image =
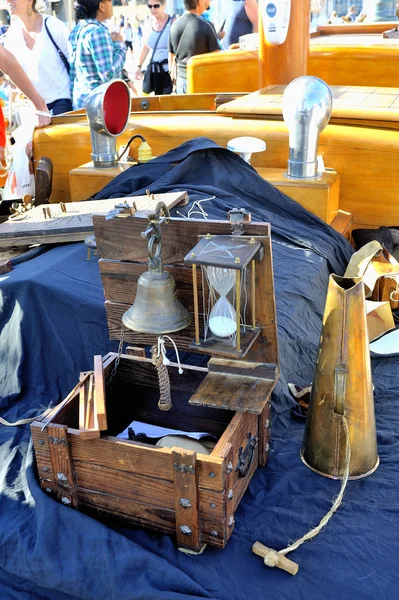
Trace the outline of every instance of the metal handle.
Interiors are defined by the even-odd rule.
[[[258,440],[256,436],[252,436],[251,433],[248,433],[248,441],[247,445],[244,450],[243,447],[239,447],[238,462],[236,469],[239,473],[240,477],[245,477],[249,470],[254,458],[256,445]]]

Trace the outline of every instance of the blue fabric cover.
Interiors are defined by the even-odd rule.
[[[343,237],[261,179],[252,168],[235,155],[216,146],[211,140],[197,139],[147,164],[129,169],[103,190],[98,197],[140,194],[149,186],[152,192],[188,190],[191,204],[178,210],[186,216],[197,200],[210,218],[226,218],[227,211],[235,206],[248,208],[255,219],[272,222],[273,256],[279,339],[281,379],[273,396],[273,432],[271,457],[266,467],[258,469],[237,511],[234,533],[224,551],[208,547],[201,556],[188,556],[179,552],[172,537],[89,517],[56,502],[40,489],[36,476],[29,426],[0,427],[0,600],[171,600],[209,598],[220,600],[251,600],[332,599],[392,600],[397,597],[398,517],[398,419],[399,375],[397,356],[373,361],[380,467],[370,478],[349,483],[343,505],[321,534],[291,555],[301,566],[296,578],[276,569],[269,569],[250,550],[256,540],[278,549],[310,530],[328,510],[340,484],[314,474],[301,463],[299,455],[304,425],[290,419],[291,399],[287,390],[287,381],[303,384],[311,382],[317,352],[329,272],[342,273],[353,250]],[[59,246],[0,277],[0,415],[9,421],[30,417],[59,402],[76,383],[79,372],[91,368],[94,355],[116,349],[116,344],[109,342],[101,281],[96,258],[86,261],[86,247],[82,243]]]

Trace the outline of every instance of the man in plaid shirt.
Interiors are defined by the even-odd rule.
[[[112,0],[103,1],[93,0],[80,0],[76,6],[76,19],[78,23],[71,33],[69,39],[71,50],[71,65],[70,72],[73,109],[85,108],[87,98],[91,91],[103,83],[122,76],[122,70],[126,57],[126,47],[120,34],[115,32],[110,34],[103,22],[112,16]]]

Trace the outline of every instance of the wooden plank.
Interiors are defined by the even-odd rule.
[[[97,415],[98,427],[101,432],[107,430],[107,417],[106,410],[105,387],[105,381],[102,356],[100,355],[94,355],[94,401],[96,409],[95,411]]]
[[[176,536],[179,546],[199,551],[201,547],[201,536],[199,526],[199,496],[198,481],[197,456],[196,452],[173,447],[172,451],[174,475],[174,503],[176,523]]]
[[[128,197],[67,203],[65,213],[58,204],[51,204],[51,218],[45,218],[42,206],[35,207],[26,213],[22,220],[9,221],[0,224],[0,247],[23,245],[35,243],[53,243],[59,241],[75,241],[83,239],[93,231],[93,214],[107,215],[117,204],[126,203],[131,207],[135,202],[137,209],[137,215],[145,219],[150,212],[155,210],[156,205],[161,199],[170,208],[187,199],[187,192],[172,192],[163,194],[155,194],[154,198],[147,196]],[[116,221],[122,220],[116,217]]]
[[[276,379],[277,373],[277,364],[272,364],[260,363],[234,359],[216,358],[214,357],[209,360],[208,365],[209,372],[216,373],[222,373],[227,375],[244,376],[263,379]]]
[[[121,518],[125,521],[131,521],[157,529],[169,534],[174,534],[175,530],[175,515],[174,511],[166,508],[150,505],[136,500],[132,500],[125,498],[117,497],[113,494],[101,493],[79,487],[79,507],[87,505],[98,512],[108,514],[115,518]]]
[[[47,426],[47,433],[52,469],[57,486],[57,496],[59,500],[65,504],[77,507],[77,488],[73,468],[71,452],[68,437],[67,426],[52,423]]]
[[[96,237],[99,257],[104,258],[147,263],[148,259],[147,241],[141,237],[141,232],[147,228],[147,221],[141,218],[131,217],[124,219],[117,219],[107,220],[102,216],[94,216],[93,221]],[[198,236],[204,235],[208,233],[218,235],[228,235],[232,232],[230,221],[171,218],[168,224],[161,223],[162,243],[162,257],[164,264],[182,263],[186,254],[198,243]],[[245,235],[251,235],[270,236],[270,223],[245,223],[244,228]]]
[[[160,508],[174,509],[174,487],[172,481],[158,478],[155,471],[151,477],[119,470],[116,464],[114,468],[105,467],[80,461],[74,461],[74,467],[78,488],[114,495],[117,498],[123,498],[133,500],[138,500],[142,503],[148,503]]]
[[[273,380],[261,379],[242,376],[227,375],[222,373],[208,373],[205,379],[194,393],[190,399],[190,404],[205,406],[241,412],[247,412],[260,414],[264,408],[265,404],[277,382],[277,379]]]
[[[100,436],[100,431],[98,421],[97,409],[94,396],[95,392],[94,387],[94,373],[90,371],[89,377],[81,386],[79,394],[79,434],[81,439],[85,440],[99,438]],[[81,380],[85,375],[81,374]]]
[[[166,509],[158,509],[145,504],[124,499],[119,507],[122,512],[119,512],[115,507],[115,502],[112,496],[94,493],[86,490],[79,490],[79,509],[89,513],[95,517],[99,514],[104,514],[114,519],[119,519],[125,523],[129,522],[135,525],[153,530],[157,530],[163,533],[174,535],[175,531],[175,517],[174,512]],[[203,531],[203,543],[222,548],[226,545],[222,534],[223,526],[219,521],[203,520],[201,523],[201,531]]]

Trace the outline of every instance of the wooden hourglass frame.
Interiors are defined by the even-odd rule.
[[[263,258],[263,249],[261,243],[255,237],[239,235],[214,235],[208,234],[201,238],[197,245],[185,256],[184,263],[192,267],[194,309],[195,339],[191,347],[199,351],[230,356],[245,356],[260,333],[260,328],[256,324],[256,263]],[[215,301],[208,315],[204,304],[204,332],[200,333],[200,315],[197,272],[198,267],[202,268],[206,274],[206,269],[211,268],[205,278],[209,294],[214,298],[218,295],[219,299]],[[219,302],[224,302],[224,307],[231,307],[228,316],[212,318],[213,312]],[[249,299],[251,318],[247,324],[245,310],[243,315],[243,296]],[[227,298],[227,293],[234,288],[234,308]],[[212,327],[212,320],[217,323],[217,327]],[[233,314],[236,322],[232,324]]]

